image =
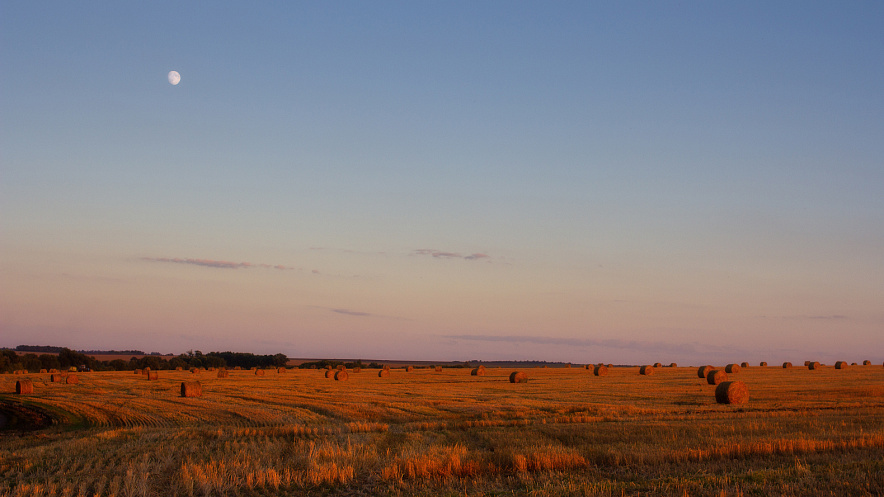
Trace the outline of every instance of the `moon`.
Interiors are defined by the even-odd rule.
[[[180,82],[181,78],[180,74],[176,71],[173,70],[168,73],[168,80],[171,85],[176,85]]]

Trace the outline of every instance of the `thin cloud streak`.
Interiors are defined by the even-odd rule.
[[[588,348],[609,348],[634,351],[681,354],[709,354],[713,353],[744,354],[750,352],[745,350],[738,350],[731,347],[716,346],[705,344],[692,343],[678,344],[663,342],[637,341],[613,339],[589,339],[520,335],[443,335],[443,338],[458,340],[489,342],[498,342],[514,344],[525,344],[548,345]]]
[[[167,258],[141,257],[142,260],[150,262],[171,263],[193,265],[210,268],[227,269],[254,268],[258,268],[282,270],[295,270],[300,269],[281,265],[274,265],[261,263],[235,262],[205,259],[181,258]]]
[[[366,312],[356,311],[340,308],[334,308],[329,310],[335,313],[353,316],[363,317],[372,316],[372,314]]]
[[[483,253],[473,253],[468,255],[464,255],[456,252],[450,252],[433,249],[417,249],[412,251],[412,255],[426,255],[441,259],[452,259],[475,260],[487,259],[490,263],[490,256]]]

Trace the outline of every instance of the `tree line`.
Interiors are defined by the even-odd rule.
[[[23,370],[34,372],[53,369],[64,370],[75,368],[99,371],[122,371],[149,368],[153,370],[173,370],[179,367],[186,369],[194,368],[221,367],[261,368],[285,366],[288,360],[286,354],[264,355],[235,352],[212,352],[204,354],[200,351],[192,351],[170,358],[164,356],[148,355],[140,358],[132,357],[127,361],[122,359],[106,360],[98,360],[89,355],[66,348],[61,348],[57,354],[42,353],[44,354],[29,353],[19,354],[15,350],[5,349],[0,350],[0,372],[4,373]]]

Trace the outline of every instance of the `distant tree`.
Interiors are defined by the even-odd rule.
[[[128,365],[130,365],[126,361],[119,359],[115,359],[108,362],[107,365],[111,370],[119,371],[123,371],[129,369]]]
[[[285,354],[279,353],[274,355],[273,356],[273,365],[277,367],[285,367],[288,361],[288,357]]]
[[[57,355],[53,354],[40,354],[39,358],[41,365],[41,369],[59,369],[61,366]]]

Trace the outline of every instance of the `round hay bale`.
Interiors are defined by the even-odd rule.
[[[221,369],[217,371],[217,378],[227,378],[229,377],[229,373],[227,370]]]
[[[707,374],[707,383],[710,385],[717,385],[728,380],[726,372],[722,370],[710,370]]]
[[[848,367],[848,363],[844,361],[837,361],[835,365],[835,368],[838,369],[847,369]]]
[[[739,404],[746,403],[749,399],[748,387],[741,381],[726,381],[721,383],[716,387],[715,394],[716,402],[722,404]]]
[[[334,372],[330,369],[326,369],[324,374],[326,378],[333,378]]]
[[[749,363],[747,362],[742,362],[740,365],[741,368],[747,368],[749,367]]]
[[[819,362],[813,361],[808,365],[808,369],[813,370],[820,370],[821,368],[821,366]]]
[[[40,369],[40,373],[47,373],[47,369]]]
[[[712,365],[704,365],[706,366],[701,366],[698,370],[698,377],[701,378],[705,379],[707,375],[708,371],[712,369]]]
[[[198,381],[193,381],[191,382],[182,382],[180,388],[180,397],[202,397],[202,384]]]
[[[767,367],[768,365],[768,363],[763,361],[759,363],[760,365],[760,367]]]
[[[22,379],[16,381],[16,394],[33,394],[34,392],[33,382],[28,379]]]
[[[790,362],[784,362],[783,364],[783,368],[786,369],[791,369],[792,367],[792,363]]]
[[[868,366],[872,364],[870,360],[864,360],[863,363],[864,366]]]
[[[174,369],[177,371],[183,371],[183,367],[181,366],[179,366]]]
[[[234,370],[236,370],[238,371],[242,369],[241,366],[236,366],[235,365]]]
[[[812,361],[805,361],[804,365],[805,367],[809,367]]]
[[[49,373],[56,373],[58,372],[57,369],[53,368],[48,370]]]
[[[470,372],[471,376],[485,376],[486,372],[484,368],[475,368]]]
[[[66,384],[77,384],[79,383],[78,378],[76,375],[70,374],[66,376],[65,381]]]
[[[255,371],[255,375],[258,376],[265,376],[265,370],[263,369],[256,369]]]
[[[677,368],[677,363],[674,363],[674,362],[669,365],[670,368]]]
[[[191,374],[197,374],[199,373],[199,369],[195,368],[191,368],[190,370]]]
[[[282,367],[278,367],[280,368],[277,368],[277,373],[280,374],[284,373],[286,372],[286,368]]]
[[[739,365],[735,364],[728,364],[725,369],[725,372],[729,374],[733,374],[738,373],[740,372],[741,368]]]
[[[216,368],[214,367],[210,367],[206,370],[212,372],[216,370]]]
[[[357,367],[353,369],[354,374],[355,373],[361,373],[362,369],[361,367]]]
[[[390,370],[390,366],[386,364],[384,365],[383,365],[382,369],[385,370]]]
[[[599,365],[595,367],[593,372],[595,376],[607,376],[608,374],[608,368],[603,365]]]
[[[658,362],[656,363],[654,363],[653,367],[656,368],[661,368],[662,366],[662,364]]]
[[[50,382],[63,382],[64,380],[64,375],[60,374],[52,374],[50,377]]]
[[[158,380],[158,372],[154,371],[150,371],[146,376],[147,380]]]
[[[135,369],[133,374],[140,375],[142,374],[142,370],[140,369]],[[50,372],[58,372],[54,370]]]
[[[346,366],[342,364],[340,365],[338,365],[336,369],[339,371],[344,371],[346,370]]]
[[[337,381],[344,381],[348,379],[348,373],[344,370],[340,370],[335,373],[334,378]]]
[[[851,363],[851,366],[855,366],[859,365],[855,362]]]
[[[414,367],[410,365],[406,367],[406,372],[412,372],[414,371]]]
[[[389,377],[390,375],[389,369],[380,369],[378,373],[378,377],[384,378],[385,377]]]
[[[646,366],[641,366],[640,371],[640,375],[653,375],[654,373],[654,367],[649,365],[644,365]]]
[[[440,366],[435,366],[435,372],[442,372],[443,370],[444,369]]]
[[[584,366],[584,369],[588,370],[591,369],[591,365],[588,364]]]
[[[528,375],[523,372],[515,371],[511,373],[509,379],[510,383],[528,383]]]

